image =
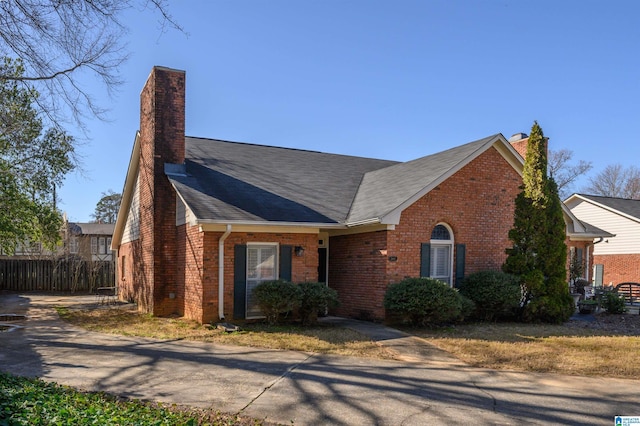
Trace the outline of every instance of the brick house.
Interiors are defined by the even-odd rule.
[[[573,194],[565,202],[572,212],[582,220],[587,220],[596,226],[601,227],[613,233],[608,237],[602,238],[593,246],[593,261],[595,265],[602,265],[602,284],[607,285],[616,285],[623,282],[640,282],[640,200],[627,199],[580,194]]]
[[[279,278],[295,282],[320,281],[337,290],[342,304],[335,314],[380,320],[386,316],[381,300],[388,285],[410,276],[434,276],[454,286],[465,274],[488,269],[499,269],[506,258],[505,249],[510,246],[507,234],[513,223],[514,201],[522,181],[523,157],[500,133],[413,161],[399,162],[185,136],[185,72],[155,66],[141,94],[141,124],[136,136],[112,244],[118,251],[118,284],[120,297],[137,302],[140,309],[157,315],[180,314],[204,323],[223,318],[245,319],[260,315],[250,292],[261,280]],[[568,244],[585,248],[593,243],[593,234],[566,209]],[[524,146],[527,138],[518,138],[518,145]]]

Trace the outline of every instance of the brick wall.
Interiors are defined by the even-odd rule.
[[[380,319],[385,318],[382,302],[389,280],[387,276],[387,257],[384,253],[387,249],[388,231],[379,231],[359,234],[331,237],[329,244],[329,272],[328,276],[329,286],[339,292],[340,306],[334,312],[338,315],[359,318],[367,320]]]
[[[491,148],[405,210],[395,230],[330,238],[329,284],[339,292],[342,305],[338,314],[359,317],[384,318],[383,297],[387,286],[406,277],[417,277],[420,273],[420,244],[429,242],[432,230],[439,223],[445,223],[451,227],[455,244],[466,244],[465,275],[482,270],[499,269],[506,258],[505,249],[511,245],[507,235],[513,224],[514,201],[522,181],[520,176],[495,149]],[[387,254],[381,256],[375,249],[385,249]],[[397,257],[396,261],[390,261],[388,257]]]
[[[616,285],[625,282],[640,282],[640,254],[618,254],[616,255],[598,255],[594,256],[594,264],[604,264],[604,269],[603,284],[607,285],[611,284]]]
[[[280,245],[301,246],[305,249],[303,256],[292,256],[292,283],[317,281],[318,251],[318,234],[266,233],[236,233],[232,232],[225,241],[225,271],[224,306],[225,318],[233,319],[234,285],[234,246],[239,245],[245,245],[249,243],[276,243]],[[211,257],[215,264],[215,295],[211,298],[216,302],[211,305],[212,309],[204,314],[206,318],[217,318],[217,296],[218,292],[217,281],[217,268],[218,260],[216,255]],[[215,250],[209,250],[209,244],[204,252],[217,253],[218,237],[214,237],[210,243],[215,245]]]
[[[150,312],[152,304],[151,294],[143,284],[149,281],[144,275],[147,269],[138,267],[136,260],[141,257],[141,245],[139,240],[123,244],[119,247],[116,271],[116,280],[118,287],[118,295],[121,300],[138,303],[138,309],[144,312]]]
[[[178,287],[175,302],[184,307],[182,314],[187,318],[203,323],[208,323],[219,320],[218,303],[218,244],[223,232],[201,232],[197,226],[182,225],[178,228],[176,281]],[[225,255],[224,260],[224,308],[225,318],[229,320],[233,319],[234,288],[234,245],[245,245],[249,243],[276,243],[280,245],[303,246],[305,250],[303,256],[292,256],[292,282],[317,281],[318,245],[318,234],[256,233],[238,233],[232,232],[225,241],[224,246]]]
[[[512,142],[510,142],[511,146],[520,154],[522,158],[526,158],[526,153],[528,141],[529,137]]]

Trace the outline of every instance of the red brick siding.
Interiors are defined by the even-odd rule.
[[[334,312],[338,315],[368,319],[384,319],[384,309],[382,305],[384,294],[389,283],[387,276],[387,256],[379,252],[387,250],[387,231],[381,231],[368,233],[331,237],[329,245],[329,286],[338,292],[341,306]]]
[[[528,142],[528,138],[526,138],[514,142],[510,142],[511,146],[520,154],[522,158],[526,158],[526,153]]]
[[[164,163],[184,163],[184,139],[185,77],[184,73],[158,68],[154,68],[141,93],[140,130],[141,157],[140,162],[140,254],[136,260],[136,268],[140,269],[141,288],[145,299],[150,300],[142,308],[146,311],[158,315],[181,314],[182,308],[179,302],[176,271],[178,266],[176,246],[175,205],[175,193],[164,173]]]
[[[139,240],[123,244],[119,247],[118,254],[117,275],[116,280],[118,288],[118,295],[121,300],[131,302],[136,302],[138,305],[138,309],[144,312],[149,312],[152,301],[151,293],[144,285],[147,281],[144,275],[146,269],[139,267],[138,260],[141,256],[141,245]],[[123,271],[123,262],[124,264],[124,274]]]
[[[640,282],[640,254],[619,254],[615,255],[598,255],[594,256],[594,264],[602,264],[604,273],[603,280],[603,285],[616,285],[625,282]]]
[[[224,305],[225,318],[229,319],[233,318],[234,286],[234,246],[239,245],[245,245],[249,243],[277,243],[281,245],[301,246],[305,248],[303,256],[292,256],[292,282],[310,282],[317,281],[318,251],[318,234],[266,233],[236,233],[232,232],[225,241],[225,271],[224,276],[225,282]],[[217,272],[217,257],[215,257],[216,270],[215,275],[215,312],[210,313],[212,318],[217,318]],[[208,244],[204,252],[217,253],[218,238],[213,238],[211,251]]]
[[[513,224],[514,201],[522,181],[520,176],[495,149],[490,148],[436,188],[403,211],[400,222],[393,231],[334,237],[330,239],[329,283],[339,292],[342,306],[337,313],[352,316],[370,315],[376,318],[384,317],[382,305],[384,293],[388,284],[399,281],[405,277],[417,277],[420,272],[420,244],[429,241],[434,226],[443,221],[453,229],[454,244],[466,244],[465,275],[482,270],[499,269],[506,258],[505,249],[511,245],[507,235]],[[386,256],[375,254],[374,247],[388,250]],[[387,259],[392,256],[398,258],[394,263]]]

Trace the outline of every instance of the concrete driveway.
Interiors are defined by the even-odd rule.
[[[219,409],[286,424],[305,425],[326,425],[523,424],[613,424],[615,415],[640,415],[640,381],[507,372],[471,368],[433,349],[420,340],[366,323],[355,323],[354,327],[364,327],[379,340],[406,354],[407,361],[382,361],[181,341],[166,341],[99,334],[72,327],[58,319],[53,306],[95,302],[91,297],[77,297],[0,294],[0,313],[28,314],[29,318],[18,323],[24,327],[10,332],[0,332],[0,369],[17,375],[34,376],[91,391],[103,391],[129,397]]]

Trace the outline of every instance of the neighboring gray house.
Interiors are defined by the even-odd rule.
[[[67,225],[64,238],[64,255],[77,256],[85,260],[96,261],[110,261],[114,260],[114,253],[111,249],[111,242],[114,230],[115,224],[91,223],[79,223],[69,222]]]

